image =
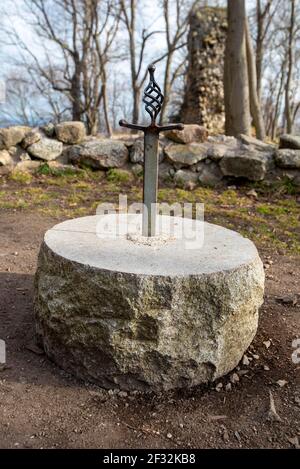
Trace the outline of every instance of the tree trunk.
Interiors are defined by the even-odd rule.
[[[257,88],[257,80],[256,71],[255,56],[252,44],[247,17],[245,21],[246,45],[247,57],[248,73],[249,85],[250,107],[251,114],[256,132],[256,137],[261,140],[264,140],[266,136],[264,122],[262,114],[260,102],[258,97]]]
[[[102,91],[103,105],[104,117],[106,128],[107,134],[110,138],[112,135],[112,130],[109,119],[108,112],[107,94],[106,81],[106,73],[105,76],[103,79]]]
[[[134,124],[138,123],[139,115],[140,97],[141,91],[136,84],[134,91],[133,89],[133,104],[132,121]]]
[[[262,98],[261,97],[262,77],[262,69],[263,47],[263,24],[261,8],[261,1],[257,0],[257,24],[256,47],[256,71],[257,87],[257,91],[258,99]]]
[[[242,133],[249,135],[251,127],[250,118],[249,87],[246,48],[245,25],[246,14],[245,13],[245,0],[228,0],[228,28],[226,44],[224,74],[224,87],[225,109],[225,130],[227,135],[237,136]]]
[[[288,50],[288,62],[287,79],[285,89],[285,107],[286,129],[287,133],[292,133],[293,129],[293,120],[290,99],[290,91],[292,78],[293,68],[293,43],[294,39],[295,17],[295,0],[290,0],[291,8],[290,23],[289,27]]]
[[[282,97],[284,89],[284,85],[285,71],[286,62],[284,61],[282,66],[281,73],[280,84],[278,90],[278,92],[276,98],[276,102],[275,106],[274,115],[272,126],[272,137],[273,141],[276,137],[277,133],[279,111],[281,106],[282,101]]]
[[[164,103],[163,101],[160,117],[160,124],[162,124],[165,117],[167,107],[170,97],[170,74],[172,58],[173,53],[169,53],[167,57],[166,66],[165,65],[164,84],[164,93],[163,91],[164,97]]]
[[[97,135],[99,126],[99,123],[98,112],[97,112],[93,115],[92,120],[88,126],[88,133],[93,136]]]
[[[72,120],[75,121],[80,121],[81,119],[82,114],[81,99],[81,67],[79,63],[75,63],[75,70],[72,78],[71,85],[71,89],[72,113]]]

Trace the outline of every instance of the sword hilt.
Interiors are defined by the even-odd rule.
[[[143,101],[145,104],[145,109],[151,118],[151,124],[148,126],[130,123],[123,119],[118,122],[120,126],[135,130],[146,131],[157,133],[164,131],[171,130],[184,130],[184,125],[180,123],[169,124],[161,126],[156,124],[156,118],[161,110],[164,99],[164,97],[159,86],[155,80],[154,75],[155,68],[154,64],[150,64],[148,68],[150,78],[149,82],[144,91]]]
[[[129,123],[125,120],[123,119],[119,121],[119,125],[130,129],[139,130],[145,132],[147,131],[155,133],[159,133],[164,131],[173,130],[183,130],[185,126],[181,123],[179,123],[169,124],[161,126],[156,124],[151,124],[148,126],[136,124]]]
[[[119,125],[127,128],[144,132],[144,170],[143,193],[143,223],[142,230],[143,236],[154,236],[156,232],[156,212],[158,181],[158,156],[159,134],[161,132],[172,130],[183,130],[185,126],[181,123],[173,123],[165,125],[156,125],[156,118],[161,110],[164,98],[159,86],[156,82],[154,76],[155,67],[153,64],[148,67],[150,78],[149,82],[144,91],[143,101],[145,104],[145,109],[151,118],[151,122],[149,126],[130,123],[123,119],[119,121]]]
[[[131,129],[145,131],[147,128],[147,126],[135,124],[129,123],[126,120],[122,119],[119,121],[119,125],[123,127],[125,127]]]

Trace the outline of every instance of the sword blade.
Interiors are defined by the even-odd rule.
[[[143,201],[144,205],[143,218],[143,225],[142,230],[143,236],[155,236],[156,232],[156,206],[157,200],[158,178],[158,148],[159,134],[152,131],[146,131],[144,133],[144,170],[143,193]]]

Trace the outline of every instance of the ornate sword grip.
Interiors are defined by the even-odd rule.
[[[148,68],[150,79],[148,84],[144,90],[144,95],[143,100],[145,107],[146,112],[150,115],[151,119],[151,125],[155,125],[156,118],[161,110],[164,99],[164,97],[159,86],[155,80],[154,75],[155,68],[154,64],[150,64]]]

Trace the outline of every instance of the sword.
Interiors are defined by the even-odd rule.
[[[156,232],[157,204],[158,176],[158,169],[159,165],[158,156],[159,132],[170,130],[183,130],[184,126],[180,123],[176,124],[169,124],[161,126],[156,124],[156,119],[161,110],[164,97],[159,86],[155,80],[154,75],[155,67],[152,63],[148,68],[150,77],[149,82],[144,91],[143,101],[145,105],[145,109],[151,118],[151,122],[149,126],[128,123],[125,119],[120,120],[119,125],[131,129],[144,131],[144,165],[143,188],[143,211],[142,232],[143,236],[155,236]]]

